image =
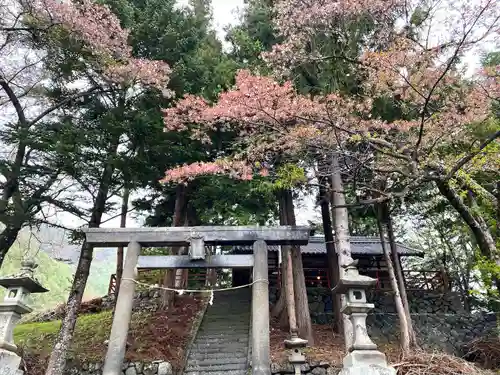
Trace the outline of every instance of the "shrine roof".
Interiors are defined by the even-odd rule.
[[[351,253],[361,255],[383,255],[383,251],[379,237],[357,236],[350,236],[351,249]],[[309,238],[309,244],[301,246],[301,253],[315,255],[326,254],[326,246],[324,237],[314,236]],[[399,255],[404,256],[423,256],[424,254],[423,250],[416,249],[400,243],[397,243],[397,250]],[[235,252],[246,252],[251,250],[251,247],[243,246],[234,246],[233,248]],[[268,246],[268,251],[278,251],[279,247],[277,246]],[[389,244],[387,241],[386,245],[389,249]]]

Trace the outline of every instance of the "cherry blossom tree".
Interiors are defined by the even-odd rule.
[[[190,131],[193,138],[209,142],[211,131],[232,131],[237,133],[244,151],[234,154],[234,161],[268,161],[277,155],[299,156],[311,160],[310,156],[320,154],[328,158],[332,153],[353,158],[354,164],[388,183],[383,190],[369,181],[361,185],[364,195],[372,198],[355,204],[372,204],[404,197],[427,181],[435,181],[442,192],[459,209],[444,187],[474,159],[493,148],[500,134],[497,129],[479,140],[470,129],[483,126],[492,120],[491,106],[498,98],[498,71],[491,68],[480,75],[467,77],[461,64],[464,55],[486,41],[491,41],[498,37],[500,9],[494,1],[480,1],[473,4],[450,2],[414,2],[288,1],[275,2],[276,27],[284,41],[264,56],[275,69],[277,77],[287,76],[296,67],[308,62],[341,59],[354,66],[363,79],[360,94],[348,96],[337,93],[326,93],[312,97],[297,94],[291,81],[280,83],[274,79],[239,71],[234,89],[222,93],[216,103],[210,104],[198,97],[185,97],[176,107],[165,110],[165,123],[167,130]],[[342,35],[350,20],[367,16],[376,27],[356,58],[341,55],[331,56],[313,48],[314,37],[326,32]],[[471,216],[468,221],[483,252],[493,257],[495,248],[487,229]],[[443,152],[457,140],[471,144],[463,153]],[[379,109],[381,100],[394,109],[389,116]],[[436,30],[436,24],[447,25],[447,34],[442,38]],[[353,144],[364,145],[364,153],[353,153]],[[168,178],[182,179],[178,169],[176,173],[167,172]],[[498,153],[488,154],[488,161],[494,164]],[[347,206],[341,201],[334,206],[341,208]],[[209,168],[199,173],[212,173]],[[405,27],[395,27],[399,21]],[[398,185],[389,182],[398,179]],[[344,247],[348,253],[348,241]]]
[[[343,10],[343,15],[358,17],[362,15],[378,19],[374,34],[383,41],[383,49],[378,41],[367,43],[360,58],[354,60],[348,55],[333,55],[314,48],[313,37],[326,31],[342,35],[342,24],[334,16],[347,2],[319,2],[315,4],[304,2],[291,9],[286,7],[290,2],[284,1],[276,4],[276,25],[285,41],[265,57],[277,67],[277,73],[285,75],[301,64],[333,59],[340,59],[357,65],[364,74],[363,94],[372,98],[384,98],[398,110],[400,116],[389,119],[375,115],[373,110],[360,114],[362,118],[373,118],[373,123],[361,134],[355,135],[359,142],[369,143],[374,156],[373,164],[364,161],[381,180],[404,180],[395,191],[393,182],[385,192],[370,182],[362,194],[374,196],[367,204],[405,196],[425,181],[434,180],[440,190],[460,213],[475,235],[483,254],[490,258],[495,254],[495,245],[484,220],[471,212],[449,188],[447,182],[476,157],[488,154],[490,162],[498,159],[498,146],[493,144],[500,134],[494,130],[484,139],[477,139],[470,130],[470,124],[480,127],[490,120],[492,100],[498,99],[498,83],[492,70],[471,80],[465,79],[459,65],[461,58],[479,43],[498,38],[499,7],[492,1],[468,2],[414,2],[394,3],[390,13],[386,8],[386,16],[377,17],[377,3],[374,9],[365,3],[366,13],[352,6],[353,14]],[[470,147],[462,154],[441,151],[455,143],[457,138],[477,147]],[[296,18],[287,16],[296,8],[312,17],[306,19],[307,27],[295,27]],[[404,25],[399,30],[387,28],[392,23],[391,15],[396,15]],[[446,25],[448,35],[442,38],[435,32],[439,24]],[[322,13],[330,16],[323,20]],[[378,49],[371,47],[379,43]],[[406,303],[408,321],[409,311]]]
[[[198,176],[209,175],[227,175],[233,178],[241,180],[251,180],[253,176],[253,168],[243,161],[236,161],[219,159],[214,162],[198,162],[191,164],[187,164],[167,171],[165,176],[160,182],[167,183],[174,182],[186,184],[188,181],[192,180]],[[259,175],[266,176],[269,172],[264,168],[260,170]]]

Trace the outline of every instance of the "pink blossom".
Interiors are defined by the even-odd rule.
[[[259,173],[262,177],[266,177],[269,176],[269,170],[267,169],[262,169]]]
[[[126,64],[116,64],[108,66],[105,72],[106,77],[114,82],[120,82],[128,85],[132,85],[137,82],[163,90],[163,93],[166,98],[174,95],[171,91],[166,89],[171,71],[170,67],[165,62],[157,60],[130,58]]]
[[[270,52],[264,52],[262,56],[275,70],[278,75],[286,75],[290,69],[304,62],[321,58],[319,51],[305,48],[316,35],[331,34],[337,32],[351,20],[360,16],[369,16],[376,25],[385,25],[399,13],[407,2],[403,0],[276,0],[273,6],[273,22],[279,36],[283,38],[283,42],[274,46]]]
[[[219,175],[223,174],[235,179],[244,180],[251,180],[253,177],[253,168],[243,161],[223,159],[219,159],[214,162],[198,162],[177,167],[166,171],[165,177],[160,181],[163,183],[169,183],[173,182],[178,183],[185,183],[199,176],[208,175]],[[263,169],[257,173],[263,176]]]
[[[83,0],[77,3],[71,1],[49,0],[37,0],[35,6],[38,12],[38,16],[52,23],[59,24],[63,26],[77,38],[84,42],[94,52],[98,54],[105,54],[112,58],[127,58],[131,54],[131,49],[127,42],[129,31],[122,28],[119,20],[107,5],[99,5],[90,0]]]
[[[101,5],[89,0],[83,0],[78,2],[55,0],[34,0],[34,16],[43,22],[62,26],[68,31],[71,37],[82,42],[99,60],[99,64],[103,69],[105,77],[115,83],[131,85],[138,83],[147,86],[155,87],[163,92],[166,97],[172,96],[172,92],[167,89],[171,68],[164,62],[137,58],[133,58],[131,48],[128,44],[129,31],[121,27],[120,22],[116,15],[111,11],[107,5]]]

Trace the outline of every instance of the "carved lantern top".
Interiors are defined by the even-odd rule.
[[[43,293],[48,292],[48,289],[44,288],[36,279],[34,276],[34,271],[38,266],[34,261],[30,260],[26,260],[21,263],[21,268],[19,273],[13,275],[0,278],[0,285],[8,289],[17,288],[22,288],[30,293]]]
[[[357,259],[351,263],[342,267],[345,267],[345,271],[341,277],[338,284],[332,289],[333,292],[341,294],[346,294],[349,289],[360,289],[365,290],[367,289],[376,283],[376,279],[364,275],[360,275],[356,266],[357,264]]]

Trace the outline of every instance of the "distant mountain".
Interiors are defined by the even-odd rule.
[[[36,276],[39,280],[50,292],[33,297],[34,308],[38,310],[48,309],[66,301],[80,254],[80,245],[74,245],[69,242],[68,233],[61,229],[49,227],[44,227],[33,233],[25,229],[10,250],[0,271],[0,275],[6,275],[16,273],[19,269],[22,258],[34,256],[39,266],[36,270]],[[116,249],[112,248],[95,250],[84,299],[89,299],[102,296],[107,293],[110,276],[115,272],[116,264]]]
[[[81,245],[77,244],[71,244],[68,237],[70,233],[62,229],[45,226],[41,227],[42,228],[34,233],[39,241],[40,249],[53,258],[71,264],[77,264],[80,254]],[[116,263],[116,248],[99,248],[94,250],[94,261],[99,262],[107,262],[111,260]]]
[[[34,257],[39,266],[35,271],[35,276],[41,284],[50,291],[46,293],[32,295],[30,303],[35,310],[41,310],[53,307],[64,302],[67,298],[70,289],[73,273],[70,266],[61,262],[55,261],[43,252],[35,253],[28,252],[22,240],[15,243],[11,248],[0,270],[0,275],[5,276],[14,274],[19,272],[21,262],[24,256],[28,253]],[[0,295],[3,299],[4,291],[1,287]]]

